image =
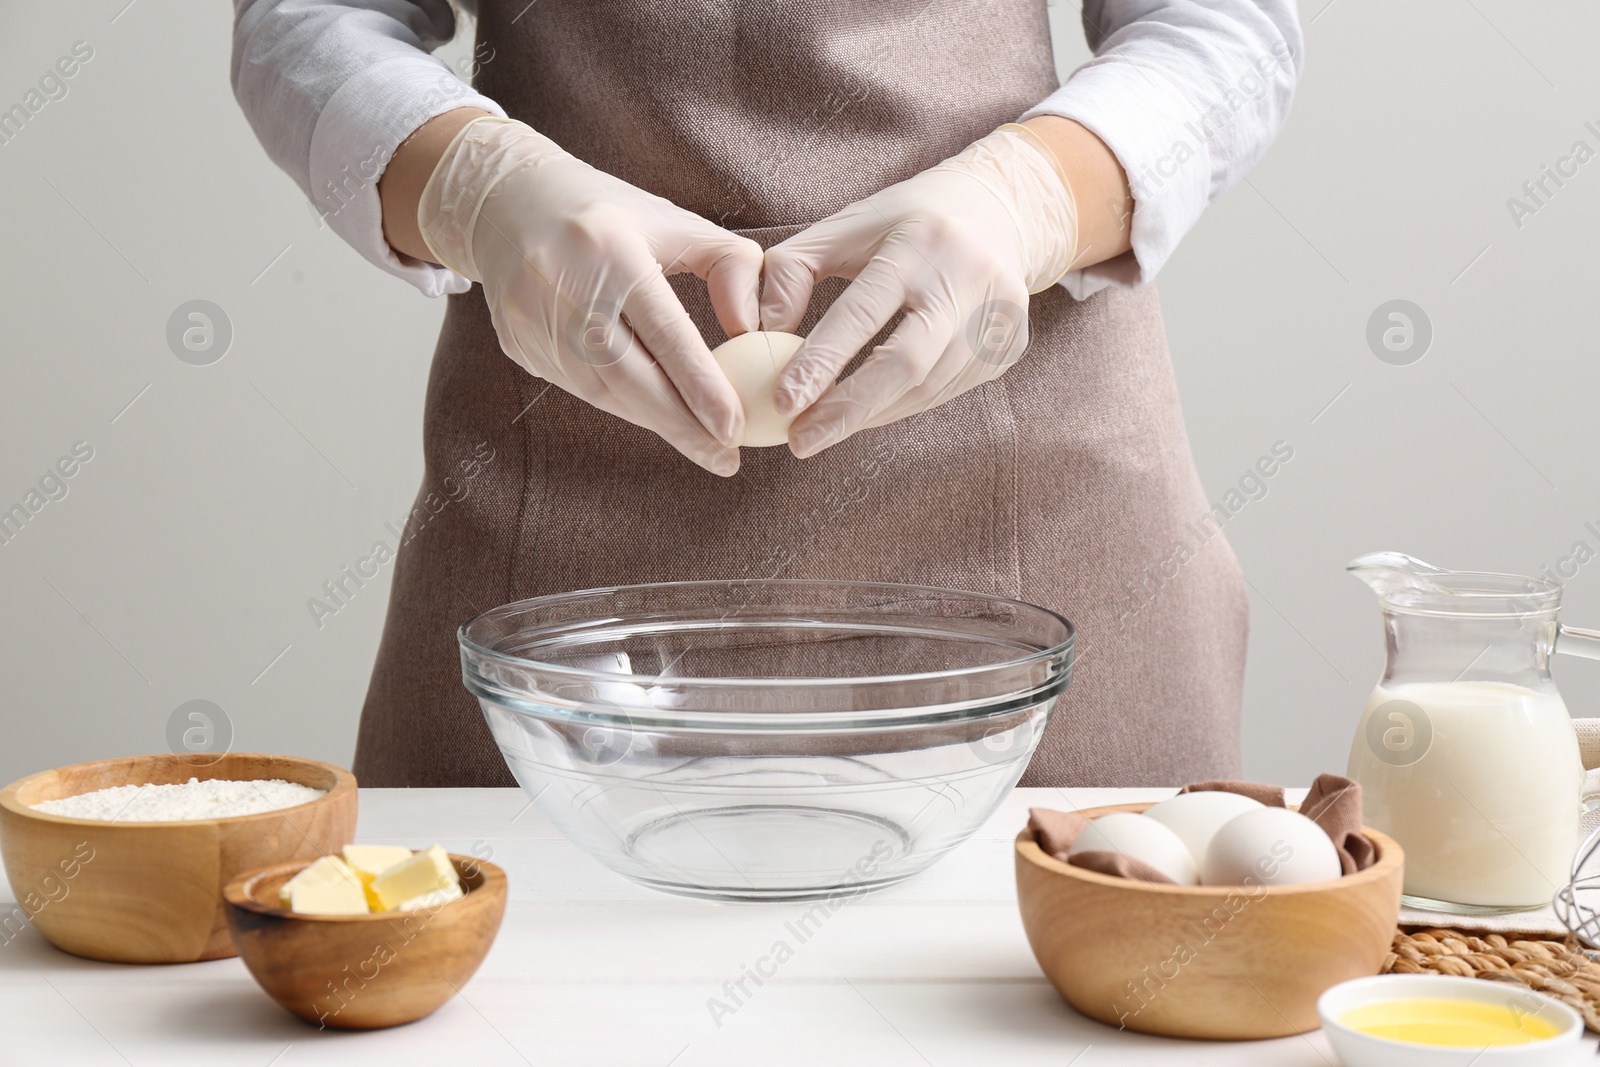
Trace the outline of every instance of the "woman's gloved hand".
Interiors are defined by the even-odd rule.
[[[757,244],[582,162],[523,123],[487,116],[463,127],[441,157],[418,202],[417,219],[423,239],[436,261],[481,284],[501,346],[529,372],[599,408],[655,432],[700,466],[724,476],[736,472],[744,415],[737,396],[664,276],[688,270],[706,281],[718,319],[730,336],[758,328],[757,293],[763,253]]]
[[[866,427],[884,425],[937,406],[997,376],[1020,357],[1028,342],[1027,305],[1030,294],[1050,287],[1068,271],[1077,255],[1078,220],[1074,197],[1051,151],[1026,127],[1008,124],[933,168],[848,207],[767,251],[761,306],[762,329],[794,332],[803,316],[817,280],[837,276],[855,279],[820,319],[779,379],[775,398],[782,414],[801,412],[790,430],[790,448],[800,457],[810,456]],[[907,314],[891,335],[849,377],[834,383],[843,366],[901,309]]]

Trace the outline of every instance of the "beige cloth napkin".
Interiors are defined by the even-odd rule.
[[[1343,874],[1347,875],[1371,866],[1376,860],[1375,847],[1361,832],[1361,789],[1352,779],[1337,774],[1322,774],[1317,777],[1299,809],[1328,834],[1339,854]],[[1029,825],[1039,846],[1056,860],[1101,873],[1150,882],[1172,884],[1172,880],[1141,861],[1115,852],[1092,850],[1069,856],[1072,844],[1090,820],[1082,814],[1030,808]],[[1187,785],[1178,792],[1219,791],[1239,793],[1269,806],[1286,807],[1283,787],[1241,781],[1213,780]]]
[[[1253,799],[1266,806],[1286,807],[1284,787],[1265,784],[1234,780],[1209,780],[1184,786],[1179,791],[1180,795],[1193,792],[1216,791],[1237,793]]]
[[[1347,776],[1325,773],[1318,776],[1299,808],[1300,813],[1312,819],[1327,833],[1338,851],[1343,874],[1348,875],[1372,866],[1377,860],[1376,847],[1362,833],[1362,803],[1360,786]]]
[[[1547,937],[1563,937],[1569,930],[1551,906],[1541,908],[1493,915],[1441,912],[1401,906],[1397,924],[1404,927],[1446,928],[1507,934],[1531,934]]]

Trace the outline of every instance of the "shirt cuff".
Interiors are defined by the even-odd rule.
[[[1111,286],[1132,287],[1151,280],[1208,205],[1213,176],[1209,147],[1198,123],[1201,114],[1192,101],[1157,69],[1120,56],[1104,56],[1081,67],[1060,89],[1024,114],[1019,122],[1037,115],[1057,115],[1079,122],[1106,143],[1125,170],[1135,205],[1131,222],[1131,251],[1066,275],[1059,283],[1079,301]],[[1079,213],[1106,209],[1102,205],[1078,204]]]
[[[417,287],[428,297],[468,291],[472,281],[448,269],[395,252],[383,236],[378,181],[399,145],[430,118],[457,108],[474,107],[505,118],[505,110],[458,78],[440,61],[426,54],[392,58],[370,66],[344,83],[322,109],[312,135],[309,162],[309,178],[314,206],[324,223],[370,262]]]

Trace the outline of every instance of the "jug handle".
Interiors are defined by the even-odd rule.
[[[1589,659],[1600,660],[1600,630],[1585,629],[1558,624],[1554,651]]]

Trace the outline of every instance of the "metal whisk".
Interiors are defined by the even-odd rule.
[[[1596,826],[1587,835],[1575,855],[1568,884],[1557,892],[1552,902],[1554,911],[1592,959],[1600,959],[1600,826]]]

